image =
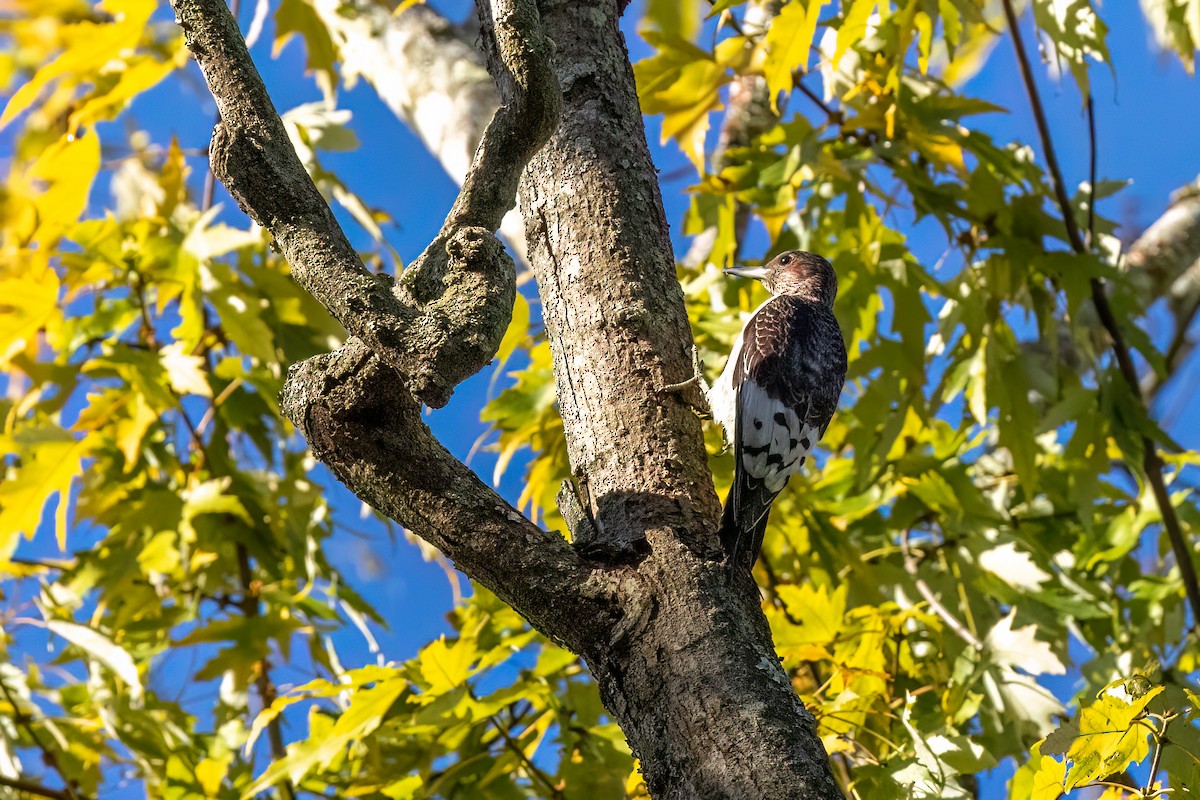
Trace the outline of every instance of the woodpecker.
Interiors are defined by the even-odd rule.
[[[725,274],[760,280],[772,296],[752,314],[735,342],[727,364],[708,395],[713,417],[724,428],[726,441],[732,441],[735,463],[734,481],[724,507],[720,535],[730,571],[744,562],[749,571],[760,553],[771,504],[793,474],[797,473],[826,429],[836,409],[847,370],[847,356],[842,334],[832,310],[837,290],[837,277],[830,263],[820,256],[804,251],[786,251],[764,266],[725,269]]]

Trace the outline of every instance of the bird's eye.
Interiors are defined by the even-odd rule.
[[[780,259],[780,263],[785,265],[792,263],[793,257],[789,254],[785,254]]]

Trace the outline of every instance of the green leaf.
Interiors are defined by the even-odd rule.
[[[444,636],[422,649],[417,661],[419,672],[426,685],[428,700],[462,686],[473,673],[471,667],[477,656],[475,641],[464,636],[448,646]]]
[[[330,33],[308,0],[282,0],[275,14],[276,34],[273,50],[274,56],[278,54],[292,36],[298,35],[303,38],[307,51],[307,59],[306,66],[308,70],[322,73],[332,86],[335,82],[334,67],[337,50]]]
[[[352,695],[349,707],[338,718],[331,731],[319,737],[312,737],[292,747],[286,757],[273,763],[270,768],[242,793],[243,800],[247,800],[256,794],[286,778],[293,783],[298,782],[313,769],[326,767],[353,742],[361,741],[374,732],[408,687],[407,682],[399,677],[378,682],[374,687],[357,690]]]
[[[137,666],[130,655],[105,635],[94,629],[62,621],[52,620],[46,623],[48,629],[77,646],[112,670],[130,689],[130,698],[135,704],[141,702],[143,690]]]
[[[700,24],[700,3],[696,0],[647,0],[644,19],[646,23],[661,33],[690,40],[698,32]]]
[[[1059,66],[1065,63],[1070,70],[1083,96],[1087,97],[1090,92],[1090,83],[1088,72],[1090,60],[1111,63],[1106,42],[1107,27],[1094,9],[1090,0],[1033,0],[1035,22],[1050,42],[1049,52],[1053,63]]]
[[[1194,75],[1196,51],[1200,46],[1200,0],[1141,0],[1142,8],[1150,24],[1150,28],[1160,47],[1173,52],[1178,56],[1189,75]]]

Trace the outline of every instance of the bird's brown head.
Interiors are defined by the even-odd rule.
[[[762,267],[750,267],[732,268],[725,270],[726,274],[760,280],[773,296],[791,295],[822,304],[832,308],[837,291],[837,278],[832,266],[825,258],[810,252],[793,250],[783,252]]]

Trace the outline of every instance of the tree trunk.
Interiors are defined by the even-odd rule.
[[[660,397],[655,388],[683,380],[692,373],[691,335],[674,265],[665,217],[614,0],[591,3],[542,2],[543,21],[556,47],[556,68],[565,98],[559,130],[531,161],[522,182],[521,198],[531,262],[537,274],[573,471],[594,520],[596,538],[618,555],[640,540],[647,545],[633,563],[616,568],[632,572],[621,597],[625,618],[609,640],[585,643],[583,654],[599,683],[606,706],[622,726],[655,798],[841,798],[811,716],[796,696],[774,650],[755,586],[745,575],[726,587],[716,529],[719,509],[708,470],[700,423],[690,408],[672,396]]]
[[[618,0],[546,2],[540,11],[532,0],[490,0],[481,33],[503,104],[485,131],[460,194],[437,238],[393,285],[365,271],[295,155],[223,0],[173,0],[176,11],[222,114],[211,148],[214,170],[243,208],[270,229],[297,279],[355,335],[338,351],[292,367],[280,403],[322,461],[355,493],[443,551],[464,572],[503,598],[542,632],[586,658],[605,701],[627,734],[653,797],[674,798],[841,798],[811,716],[796,696],[779,663],[752,579],[743,571],[729,586],[716,533],[718,509],[699,420],[679,398],[656,390],[692,374],[691,336],[624,41],[618,29]],[[590,547],[574,546],[535,527],[438,444],[424,423],[421,403],[440,407],[458,383],[493,357],[511,312],[514,269],[492,235],[520,185],[531,259],[538,277],[581,514],[576,520]]]

